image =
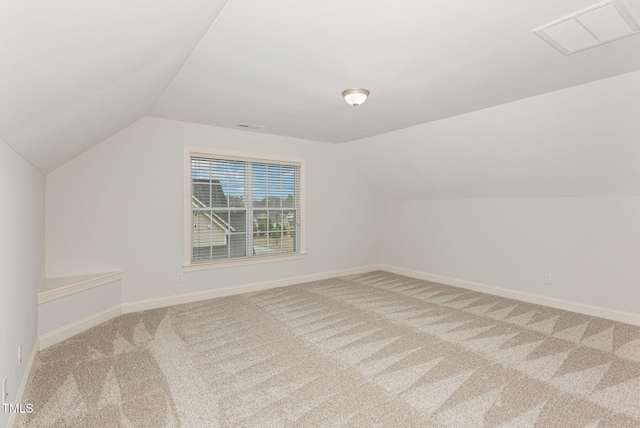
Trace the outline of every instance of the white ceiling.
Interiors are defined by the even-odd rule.
[[[192,0],[188,1],[164,0],[70,0],[40,1],[2,0],[0,10],[0,137],[39,169],[48,172],[95,145],[147,114],[174,77],[225,4],[227,0]]]
[[[423,0],[327,0],[314,2],[294,0],[195,0],[180,2],[175,0],[85,1],[30,2],[4,1],[0,13],[0,49],[4,66],[0,68],[0,137],[43,171],[48,172],[145,115],[227,127],[242,123],[262,126],[261,132],[335,143],[350,141],[640,69],[640,36],[633,36],[570,56],[563,56],[532,33],[533,29],[599,2],[591,0]],[[339,94],[351,86],[371,89],[370,99],[360,107],[350,107]],[[636,16],[640,18],[640,0],[624,0]]]
[[[640,195],[640,70],[525,99],[344,144],[337,145],[339,152],[349,158],[385,200],[467,199],[480,198],[530,198]]]

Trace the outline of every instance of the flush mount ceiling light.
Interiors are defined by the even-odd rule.
[[[370,91],[366,89],[347,89],[342,92],[342,95],[347,103],[353,106],[357,106],[365,102],[370,93]]]

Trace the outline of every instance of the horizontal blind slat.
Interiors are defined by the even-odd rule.
[[[243,161],[225,157],[191,155],[192,231],[191,236],[192,262],[210,261],[227,258],[251,257],[247,255],[282,254],[298,252],[300,235],[300,165],[284,162]],[[251,187],[252,201],[247,201],[247,186]],[[253,223],[253,230],[251,235],[244,229]],[[247,182],[245,175],[250,172],[251,182]],[[246,251],[249,245],[253,246],[253,251]]]

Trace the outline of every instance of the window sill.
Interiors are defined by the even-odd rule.
[[[279,256],[256,256],[248,258],[241,258],[234,260],[224,260],[204,263],[190,264],[182,265],[185,272],[199,271],[204,270],[226,268],[240,266],[266,263],[290,261],[302,259],[306,257],[307,253],[299,253],[285,256],[277,255]]]

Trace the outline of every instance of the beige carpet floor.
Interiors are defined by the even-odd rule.
[[[26,399],[34,405],[36,411],[19,419],[19,427],[376,427],[640,427],[640,328],[628,325],[377,271],[362,275],[321,281],[121,316],[39,353]]]

